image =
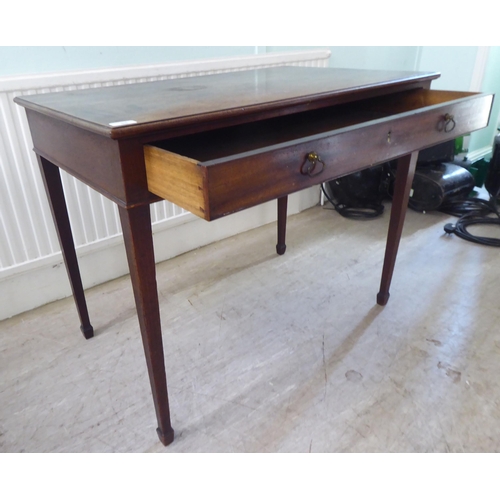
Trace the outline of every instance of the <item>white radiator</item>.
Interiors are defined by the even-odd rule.
[[[58,266],[61,260],[59,246],[34,153],[24,109],[16,105],[12,100],[17,96],[86,88],[118,85],[283,65],[291,65],[325,67],[331,52],[326,49],[302,52],[275,53],[235,58],[216,59],[164,64],[0,79],[0,320],[69,294],[67,290],[50,292],[43,287],[38,294],[24,301],[22,295],[31,297],[22,291],[22,287],[29,286],[29,274],[43,267]],[[113,203],[62,171],[63,181],[76,246],[80,256],[100,250],[120,237],[121,232],[117,210]],[[192,215],[167,201],[151,205],[153,225],[155,232],[189,219]],[[109,278],[123,274],[123,270],[108,274]],[[16,282],[16,275],[22,278]]]

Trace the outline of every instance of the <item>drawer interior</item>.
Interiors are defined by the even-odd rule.
[[[423,89],[416,89],[376,98],[278,117],[266,120],[218,129],[152,143],[157,147],[204,163],[221,158],[292,141],[357,125],[364,126],[367,122],[421,109],[476,95],[468,92],[438,91]]]

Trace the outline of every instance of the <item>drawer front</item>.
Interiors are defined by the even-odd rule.
[[[375,120],[264,148],[223,158],[202,162],[176,155],[152,146],[146,146],[146,162],[150,190],[208,220],[212,220],[306,188],[404,155],[454,138],[487,126],[492,102],[492,95],[475,96]],[[170,174],[169,184],[177,183],[174,189],[158,190],[154,181],[165,174],[165,164],[170,162],[175,157],[176,171]],[[189,206],[184,205],[171,191],[189,193]],[[154,169],[150,158],[153,154],[157,156]],[[179,177],[186,177],[188,181],[184,181]]]

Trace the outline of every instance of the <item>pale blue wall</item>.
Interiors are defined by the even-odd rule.
[[[332,52],[330,65],[333,67],[343,67],[365,69],[400,70],[415,70],[415,66],[418,53],[418,47],[378,46],[363,47],[355,46],[329,47]]]
[[[408,70],[415,70],[419,47],[379,46],[320,46],[311,47],[289,46],[269,46],[265,48],[267,52],[274,52],[309,49],[316,48],[325,48],[330,50],[332,54],[329,63],[330,67],[345,68],[367,69]]]
[[[469,91],[472,79],[474,67],[479,47],[454,47],[426,46],[419,49],[418,59],[416,69],[424,71],[431,70],[441,72],[441,77],[433,83],[432,88],[437,89],[446,90]]]
[[[369,69],[440,71],[442,76],[433,83],[433,88],[468,91],[471,83],[478,47],[426,46],[422,47],[408,46],[309,46],[234,46],[124,47],[59,47],[0,47],[0,77],[52,72],[81,70],[143,64],[157,64],[175,61],[237,56],[243,56],[259,53],[326,48],[331,51],[330,66]],[[478,149],[490,145],[495,131],[500,110],[500,47],[491,47],[483,91],[497,93],[499,97],[496,101],[492,116],[492,122],[488,130],[472,133],[470,145],[471,149]]]
[[[143,64],[157,64],[174,61],[190,60],[233,56],[250,55],[255,53],[256,48],[252,46],[244,47],[213,47],[196,46],[182,47],[106,47],[56,47],[0,47],[0,76],[9,76],[52,72],[94,69]]]
[[[203,46],[181,47],[59,47],[0,47],[0,76],[29,74],[60,71],[67,71],[144,64],[157,64],[165,62],[245,55],[267,52],[278,52],[294,50],[307,50],[319,47],[289,46],[271,46],[207,47]],[[376,46],[326,46],[332,54],[329,64],[333,67],[344,67],[366,69],[382,69],[413,70],[417,69],[420,53],[420,47]],[[425,57],[422,69],[437,70],[435,66],[442,68],[450,58],[446,52],[455,48],[446,47],[441,52],[441,57]],[[454,80],[454,76],[449,75],[449,79]]]
[[[486,71],[484,77],[481,92],[492,93],[496,95],[494,102],[490,120],[490,125],[486,128],[472,134],[470,142],[470,150],[473,151],[485,147],[492,146],[494,138],[497,133],[497,129],[500,123],[500,47],[490,47]]]

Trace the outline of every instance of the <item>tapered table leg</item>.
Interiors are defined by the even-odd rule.
[[[385,255],[382,274],[380,290],[377,296],[377,303],[380,305],[386,305],[390,296],[389,290],[392,278],[400,240],[403,228],[407,208],[418,156],[418,151],[410,154],[399,159],[397,165],[395,184],[391,212]]]
[[[81,278],[66,203],[59,168],[44,158],[37,156],[49,203],[56,229],[72,290],[73,295],[81,323],[80,329],[86,339],[93,337],[94,332],[90,321]]]
[[[151,225],[150,210],[148,204],[131,208],[119,207],[121,222],[132,283],[145,355],[158,424],[157,432],[161,442],[166,446],[174,440],[174,432],[171,426],[164,358],[156,278],[156,273]]]
[[[279,255],[283,255],[286,250],[286,232],[287,212],[287,208],[288,196],[285,196],[277,199],[277,207],[278,211],[277,216],[277,241],[276,250]]]

